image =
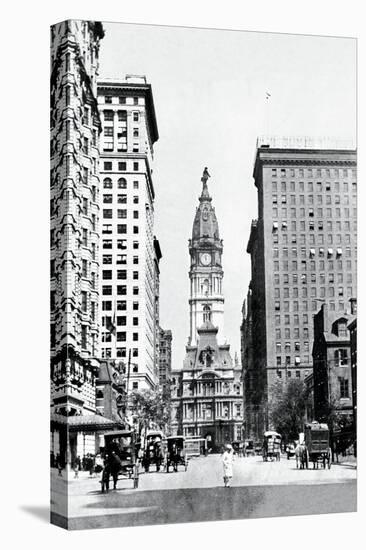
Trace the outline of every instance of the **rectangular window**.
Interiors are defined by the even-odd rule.
[[[104,165],[104,170],[107,171],[112,170],[112,162],[108,161],[106,162],[104,162],[103,167]]]
[[[117,233],[120,234],[126,234],[127,232],[127,225],[125,224],[118,224],[117,227]]]
[[[349,398],[349,383],[348,379],[342,378],[341,377],[337,380],[339,380],[339,384],[340,398]]]
[[[86,325],[82,325],[81,328],[81,346],[84,351],[87,347],[87,327]]]
[[[112,271],[110,270],[103,270],[102,273],[102,278],[105,280],[112,279]]]
[[[138,162],[134,162],[133,165],[133,169],[134,171],[138,171],[139,169],[139,164]]]
[[[126,171],[127,167],[127,163],[125,162],[118,162],[118,170],[121,171]]]
[[[123,280],[127,279],[127,271],[125,270],[117,270],[117,279],[123,279]]]

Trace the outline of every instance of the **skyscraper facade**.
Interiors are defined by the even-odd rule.
[[[99,210],[98,198],[99,182],[99,137],[101,126],[96,100],[96,78],[98,70],[99,42],[104,35],[103,26],[99,22],[67,21],[51,27],[51,197],[50,201],[51,227],[51,401],[51,411],[53,415],[52,451],[60,456],[60,461],[70,463],[77,453],[86,453],[95,451],[95,438],[93,433],[88,433],[82,438],[75,421],[73,434],[66,427],[66,417],[81,417],[94,414],[96,409],[95,382],[98,370],[98,280]]]
[[[156,291],[158,273],[156,268],[162,254],[154,235],[154,204],[155,192],[152,179],[153,147],[159,136],[157,126],[151,85],[147,83],[145,77],[127,76],[125,80],[98,80],[98,101],[103,131],[101,145],[101,191],[100,195],[101,239],[100,255],[101,269],[100,290],[101,358],[119,358],[126,362],[130,350],[132,355],[128,389],[154,388],[158,381],[158,373],[156,355],[157,316]]]
[[[347,311],[349,299],[356,294],[356,254],[357,206],[356,151],[344,149],[318,149],[301,147],[301,140],[295,147],[272,144],[258,143],[253,176],[258,193],[258,218],[252,222],[247,251],[251,256],[251,279],[241,332],[251,331],[251,337],[242,344],[245,418],[248,432],[258,436],[269,425],[268,408],[273,383],[277,380],[303,379],[312,371],[313,316],[326,301],[330,311]]]

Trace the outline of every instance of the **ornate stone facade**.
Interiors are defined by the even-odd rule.
[[[95,386],[98,369],[98,278],[99,215],[98,195],[99,191],[99,135],[101,127],[96,98],[96,78],[98,70],[99,41],[104,35],[103,26],[99,22],[68,21],[54,25],[51,29],[51,241],[51,411],[59,415],[91,415],[95,413]],[[70,462],[79,452],[76,433],[68,454],[66,437],[59,437],[59,431],[53,438],[55,455],[60,454],[62,460]],[[95,452],[95,439],[93,433],[84,440],[84,452]]]

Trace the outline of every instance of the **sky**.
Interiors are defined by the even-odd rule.
[[[250,279],[250,258],[246,251],[251,221],[257,217],[257,195],[252,176],[257,136],[265,134],[280,136],[309,136],[356,140],[356,39],[277,34],[114,23],[104,23],[105,34],[100,47],[100,77],[124,78],[126,74],[145,75],[152,88],[160,138],[154,147],[153,180],[156,194],[155,205],[155,233],[160,242],[163,256],[160,265],[160,325],[173,332],[172,369],[182,368],[189,331],[189,263],[188,242],[202,185],[200,179],[206,165],[211,175],[208,184],[219,223],[220,235],[224,242],[223,262],[224,274],[223,289],[225,297],[225,338],[231,345],[232,357],[237,352],[240,358],[240,338],[241,310]]]

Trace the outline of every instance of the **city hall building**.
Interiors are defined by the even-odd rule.
[[[209,448],[216,449],[242,436],[243,408],[242,401],[241,370],[237,362],[232,360],[230,353],[230,345],[224,342],[223,333],[224,310],[223,275],[222,260],[223,242],[219,234],[219,228],[211,197],[208,190],[207,181],[209,176],[206,168],[202,178],[202,191],[193,224],[192,238],[189,242],[190,263],[190,297],[189,301],[190,333],[182,370],[172,371],[172,431],[187,436],[194,435],[206,438]]]
[[[251,279],[247,296],[243,307],[242,338],[242,354],[246,432],[250,437],[261,437],[263,430],[269,427],[269,403],[271,396],[271,386],[278,380],[303,379],[312,373],[313,317],[325,302],[330,312],[344,313],[348,311],[350,298],[356,296],[356,260],[357,205],[356,150],[322,146],[308,139],[266,139],[258,140],[253,176],[258,195],[258,218],[252,221],[247,249],[251,257]]]

